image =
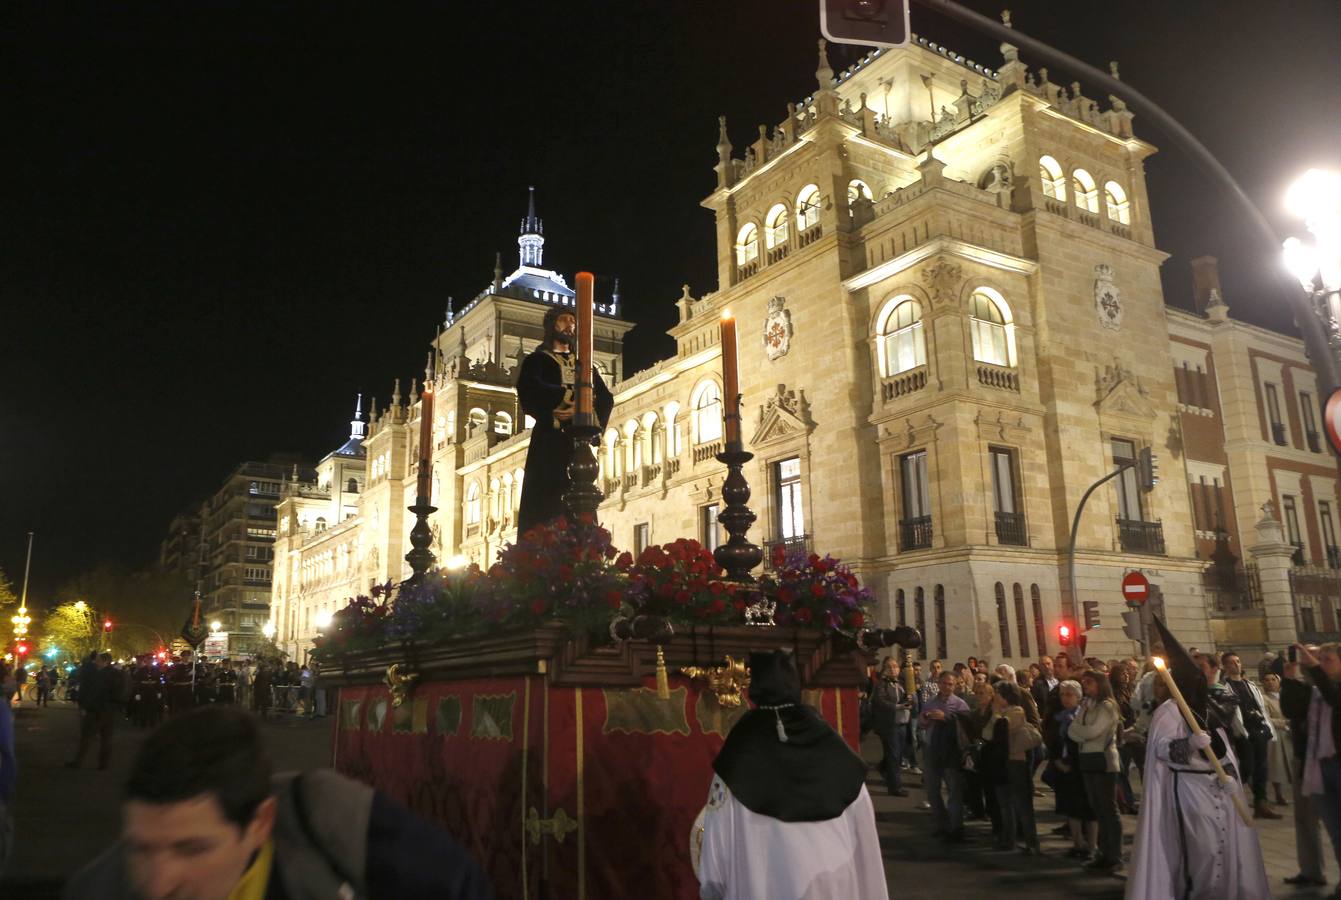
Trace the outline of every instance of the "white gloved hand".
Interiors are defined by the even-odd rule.
[[[1211,736],[1205,732],[1201,732],[1188,737],[1188,745],[1191,750],[1198,751],[1211,745]]]

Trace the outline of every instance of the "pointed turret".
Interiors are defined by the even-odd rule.
[[[521,265],[539,268],[542,264],[543,246],[544,242],[543,233],[543,223],[537,216],[535,211],[534,186],[529,187],[528,214],[522,223],[520,235],[518,239]]]
[[[363,419],[361,408],[362,394],[358,393],[356,403],[356,409],[354,417],[350,423],[351,427],[350,438],[361,440],[365,437],[365,426]]]

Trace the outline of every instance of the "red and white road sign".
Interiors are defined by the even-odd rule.
[[[1146,577],[1139,571],[1131,571],[1126,574],[1122,581],[1122,592],[1125,600],[1130,604],[1136,605],[1144,604],[1149,595],[1149,583]]]
[[[1324,420],[1325,430],[1332,447],[1336,453],[1341,454],[1341,388],[1337,388],[1328,399],[1324,408]]]

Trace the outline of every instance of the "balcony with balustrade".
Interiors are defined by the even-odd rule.
[[[1152,522],[1117,518],[1120,546],[1125,552],[1155,555],[1165,555],[1166,551],[1161,521]]]
[[[999,544],[1014,546],[1028,546],[1028,541],[1026,524],[1024,514],[1017,512],[999,512],[995,512],[995,532]]]
[[[931,515],[917,517],[904,519],[899,521],[900,543],[900,550],[907,551],[931,548],[933,536],[933,524]]]

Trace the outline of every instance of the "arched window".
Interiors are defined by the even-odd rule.
[[[465,525],[477,525],[481,519],[481,497],[480,484],[476,481],[472,481],[468,487],[465,502]]]
[[[878,353],[882,376],[889,377],[926,364],[921,304],[910,297],[903,296],[889,301],[878,325],[879,342]]]
[[[1061,166],[1053,157],[1045,155],[1040,158],[1040,181],[1044,195],[1065,203],[1067,195],[1065,178]]]
[[[682,450],[682,440],[676,420],[680,408],[678,402],[672,401],[666,406],[665,411],[666,448],[668,457],[673,458],[678,457]]]
[[[455,411],[451,411],[447,413],[445,421],[445,438],[448,442],[452,442],[456,440],[455,431]]]
[[[638,420],[630,420],[625,424],[623,429],[625,438],[625,472],[636,472],[642,463],[641,442],[638,435]]]
[[[948,650],[947,627],[945,598],[943,585],[937,584],[934,589],[935,624],[937,647],[937,658],[944,660],[948,658]]]
[[[615,428],[608,428],[604,436],[606,477],[611,478],[617,477],[620,471],[618,452],[619,433]]]
[[[906,608],[905,593],[903,589],[898,589],[896,592],[895,610],[896,614],[896,625],[901,626],[906,626]]]
[[[1001,366],[1014,366],[1013,327],[1009,307],[997,292],[984,288],[973,291],[970,302],[971,327],[973,351],[975,360]]]
[[[488,419],[488,415],[483,409],[477,408],[472,408],[469,413],[468,426],[468,437],[473,436],[482,428],[487,427]]]
[[[663,437],[658,427],[659,420],[655,411],[649,411],[643,415],[641,425],[643,434],[648,442],[648,448],[644,457],[653,465],[660,464],[663,460],[662,442]]]
[[[1004,585],[1000,581],[994,584],[995,599],[999,633],[1002,654],[1005,658],[1013,656],[1010,636],[1008,612]]]
[[[495,414],[494,421],[494,430],[497,434],[504,435],[512,435],[512,416],[508,413],[504,411],[500,411]]]
[[[519,468],[513,471],[513,480],[512,507],[514,511],[518,510],[520,502],[524,475],[523,469]]]
[[[789,216],[787,207],[780,203],[770,209],[765,218],[765,239],[767,248],[771,249],[787,242],[789,231]]]
[[[695,444],[703,444],[720,439],[722,435],[722,416],[720,390],[714,381],[706,381],[697,391],[693,405],[694,415]]]
[[[1013,596],[1016,615],[1016,620],[1019,642],[1019,650],[1022,657],[1030,657],[1029,634],[1028,624],[1022,586],[1016,582],[1013,586]]]
[[[1038,584],[1031,584],[1030,591],[1036,639],[1040,655],[1047,654],[1046,632],[1043,615],[1040,590]]]
[[[743,267],[757,260],[759,255],[759,236],[757,226],[753,223],[747,223],[739,232],[736,244],[736,259],[738,267]]]
[[[854,179],[849,184],[847,190],[847,197],[849,208],[853,206],[858,199],[873,202],[873,195],[869,186],[863,181],[859,179]]]
[[[915,590],[914,599],[915,625],[921,635],[927,635],[925,599],[924,589],[919,585]],[[927,659],[927,641],[923,640],[918,652],[918,657],[923,660]]]
[[[432,480],[431,487],[430,503],[435,506],[439,504],[441,485],[439,477],[435,475]]]
[[[820,191],[818,186],[813,183],[804,187],[798,195],[796,210],[798,231],[804,231],[818,224],[820,220]]]
[[[1119,184],[1113,181],[1109,181],[1105,183],[1104,189],[1108,219],[1112,222],[1124,225],[1130,224],[1130,205],[1125,192]]]
[[[501,504],[502,500],[501,491],[501,484],[499,479],[493,478],[490,484],[490,500],[491,518],[496,520],[501,517]]]
[[[359,488],[358,481],[354,477],[347,480],[346,493],[359,493]]]
[[[327,526],[327,520],[323,517],[318,517],[315,521],[315,531],[322,532],[326,530]]]
[[[1072,188],[1074,192],[1076,205],[1081,209],[1091,213],[1098,213],[1098,196],[1096,184],[1092,176],[1085,169],[1079,168],[1073,171],[1072,180]]]

